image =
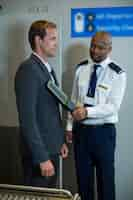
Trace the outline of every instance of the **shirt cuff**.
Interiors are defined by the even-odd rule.
[[[94,107],[86,107],[87,111],[87,118],[96,118],[97,116],[96,117],[97,113],[96,108]]]
[[[66,131],[72,131],[72,122],[67,122],[66,129]]]

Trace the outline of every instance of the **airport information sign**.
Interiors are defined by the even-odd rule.
[[[102,8],[75,8],[71,9],[71,37],[87,37],[91,36],[97,31],[105,31],[109,32],[114,36],[133,36],[133,7],[106,7]]]

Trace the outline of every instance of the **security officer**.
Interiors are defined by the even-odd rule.
[[[77,104],[77,108],[75,110],[71,115],[69,114],[67,126],[67,136],[73,136],[74,148],[76,171],[79,190],[82,200],[94,200],[94,168],[96,168],[97,188],[98,196],[98,200],[115,200],[115,186],[114,167],[114,163],[116,140],[116,129],[115,125],[118,121],[118,113],[124,94],[126,83],[126,73],[117,65],[110,59],[109,55],[112,49],[112,39],[110,34],[106,32],[97,32],[93,37],[91,41],[90,52],[91,62],[85,61],[79,64],[77,69],[73,86],[72,95],[72,100]]]

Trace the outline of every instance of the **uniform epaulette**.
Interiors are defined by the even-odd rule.
[[[117,73],[119,74],[123,72],[124,72],[119,66],[112,62],[109,64],[109,67]]]
[[[88,64],[88,60],[85,60],[83,61],[78,64],[77,64],[76,68],[77,70],[80,66]]]

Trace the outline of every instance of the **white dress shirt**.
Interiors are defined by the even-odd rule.
[[[35,52],[32,53],[41,60],[41,61],[46,67],[49,73],[53,70],[52,69],[48,62],[47,62]]]
[[[87,111],[87,119],[83,120],[84,121],[80,122],[87,125],[94,124],[115,123],[118,122],[118,113],[124,94],[124,93],[126,86],[126,74],[123,70],[119,73],[109,67],[109,64],[112,62],[108,56],[103,62],[99,63],[102,66],[97,69],[97,78],[98,76],[97,83],[95,92],[95,96],[93,98],[88,97],[87,95],[89,84],[91,74],[93,70],[93,65],[97,63],[90,63],[80,66],[79,67],[76,72],[74,81],[73,86],[71,99],[75,104],[79,104],[83,105],[86,104],[90,104],[93,106],[91,107],[86,107]],[[69,113],[68,118],[67,125],[66,129],[71,131],[72,129],[72,125],[73,121],[71,116]]]

